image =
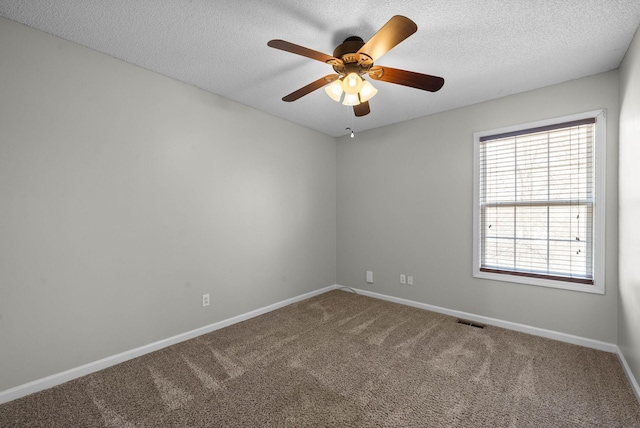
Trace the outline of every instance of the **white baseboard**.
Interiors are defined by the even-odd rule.
[[[295,297],[240,315],[162,340],[127,351],[108,357],[40,379],[0,392],[0,405],[8,402],[61,384],[69,381],[104,369],[129,360],[199,336],[255,317],[283,307],[315,296],[337,288],[336,284]]]
[[[356,293],[375,298],[431,311],[490,325],[548,338],[603,351],[617,354],[625,373],[638,400],[640,403],[640,386],[627,363],[625,358],[619,347],[615,344],[604,342],[582,337],[559,332],[491,318],[465,312],[453,310],[400,298],[394,297],[360,289],[350,289]],[[339,285],[334,288],[341,289]]]
[[[353,289],[359,294],[431,311],[490,325],[552,339],[613,353],[616,353],[617,346],[614,344],[559,332],[501,320],[478,315],[417,302],[406,299],[389,296],[361,289]]]
[[[627,376],[638,401],[640,404],[640,386],[634,376],[620,348],[616,345],[616,353]]]
[[[146,345],[37,380],[0,392],[0,405],[19,398],[56,386],[69,381],[164,348],[199,336],[252,318],[335,289],[349,289],[363,295],[465,319],[570,343],[617,354],[625,372],[638,399],[640,402],[640,388],[621,351],[617,345],[572,335],[491,318],[417,302],[406,299],[389,296],[361,289],[354,289],[337,285],[333,285],[292,298],[240,315],[159,341]]]

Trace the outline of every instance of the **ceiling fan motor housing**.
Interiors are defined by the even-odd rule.
[[[334,49],[333,56],[342,60],[342,63],[336,62],[332,62],[330,63],[338,74],[345,75],[353,72],[362,75],[368,72],[369,68],[373,65],[373,60],[367,55],[362,53],[358,54],[359,49],[365,44],[362,38],[355,36],[351,36],[344,40],[345,41]]]

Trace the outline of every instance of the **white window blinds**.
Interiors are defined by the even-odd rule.
[[[479,140],[479,199],[480,271],[544,278],[588,284],[593,284],[594,216],[595,191],[594,176],[594,151],[595,117],[570,122],[500,134],[482,136]]]

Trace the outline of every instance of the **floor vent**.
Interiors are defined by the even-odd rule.
[[[461,319],[457,319],[457,323],[471,326],[477,328],[483,329],[484,327],[484,325],[479,323],[474,322],[469,320]]]

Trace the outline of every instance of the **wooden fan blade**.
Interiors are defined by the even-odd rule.
[[[370,113],[370,109],[368,101],[364,101],[366,102],[361,102],[360,104],[356,105],[353,106],[355,116],[359,117],[364,116]]]
[[[336,58],[314,50],[298,45],[283,40],[275,39],[270,41],[266,44],[270,47],[278,49],[306,57],[312,59],[326,63],[332,64],[332,65],[337,63],[341,64],[343,62],[341,60]]]
[[[375,80],[383,81],[402,85],[428,91],[435,92],[442,88],[444,84],[444,80],[442,77],[434,76],[398,69],[388,67],[374,66],[369,72],[369,77]]]
[[[396,15],[391,18],[376,34],[359,49],[358,54],[365,54],[371,58],[374,62],[394,47],[417,31],[417,25],[410,19],[400,15]]]
[[[288,102],[292,102],[338,79],[340,77],[336,74],[330,74],[319,79],[301,88],[282,98],[283,101]]]

